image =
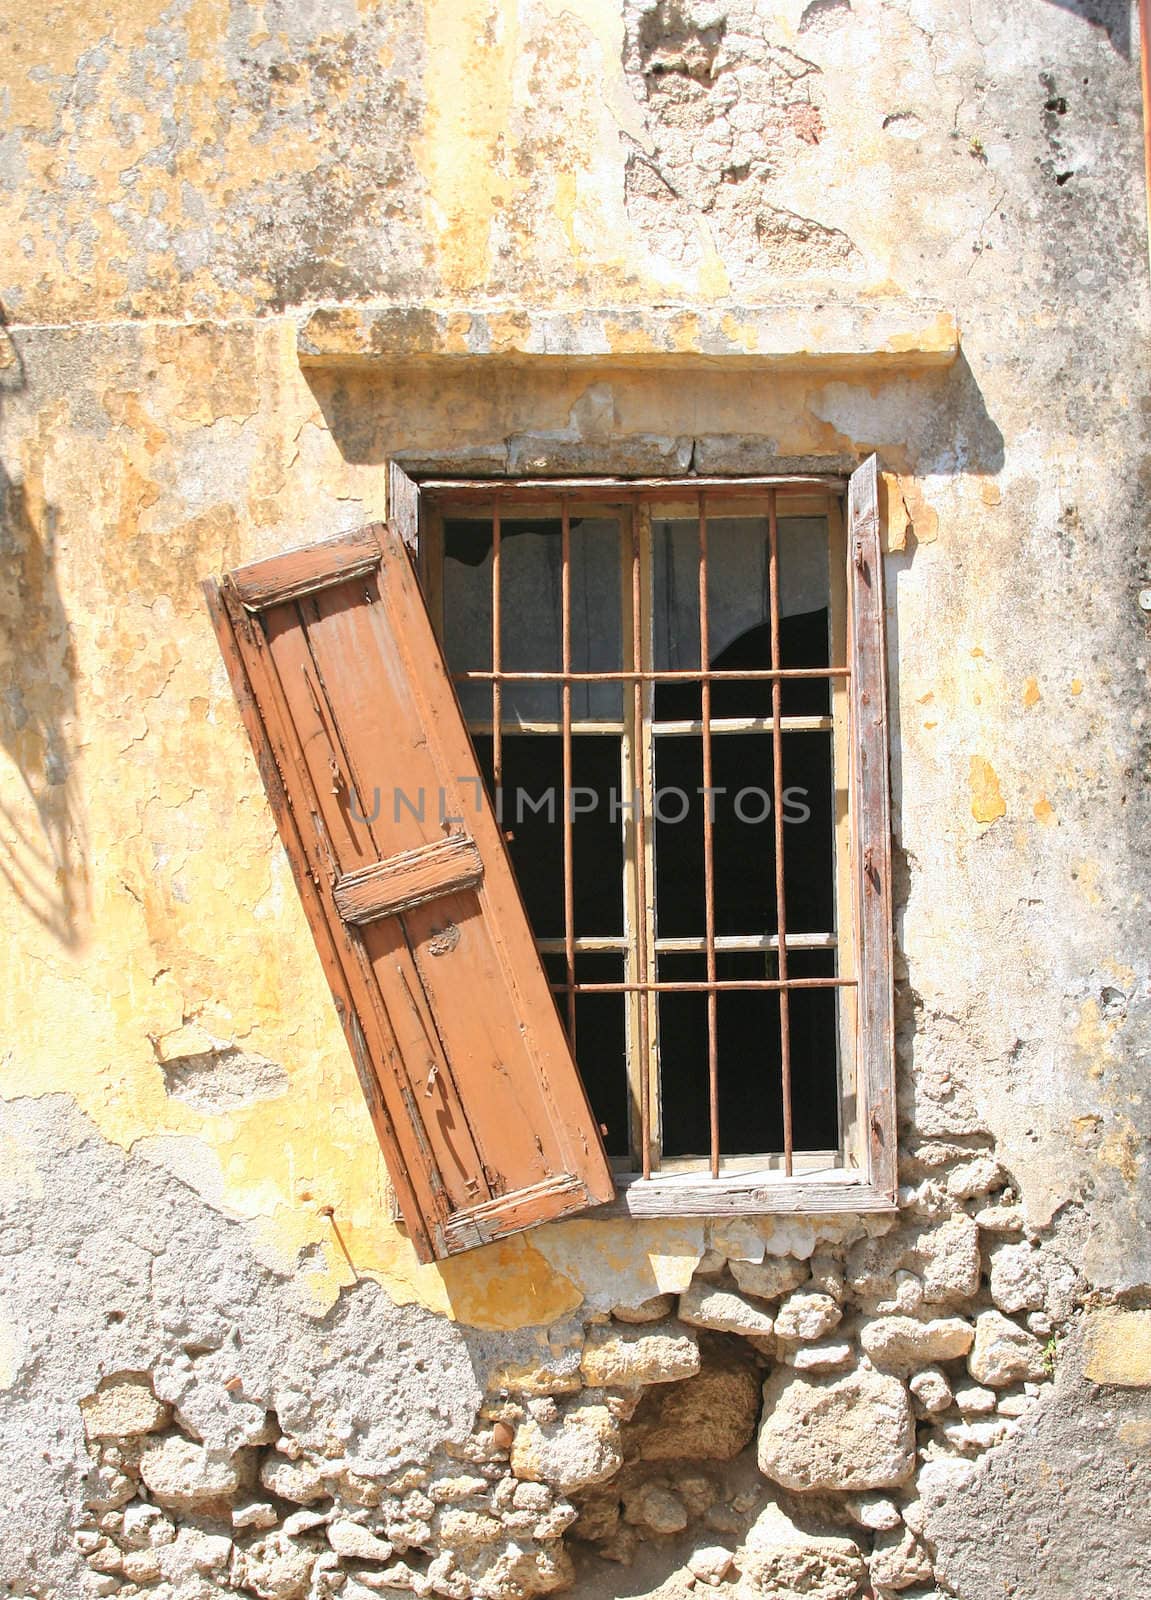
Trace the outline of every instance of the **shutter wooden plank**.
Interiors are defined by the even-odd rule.
[[[475,841],[465,835],[453,835],[446,839],[397,856],[337,881],[333,889],[337,908],[346,923],[364,923],[398,913],[457,890],[473,887],[483,876],[483,865]]]
[[[340,917],[333,895],[336,883],[356,869],[369,869],[385,857],[425,844],[425,830],[401,806],[391,827],[392,799],[379,822],[364,821],[384,799],[358,780],[312,644],[311,626],[318,621],[318,596],[307,596],[297,603],[271,609],[261,618],[271,676],[296,744],[297,782],[324,865],[333,916]],[[449,1209],[490,1199],[483,1163],[472,1139],[453,1073],[403,925],[391,919],[364,925],[356,945],[367,1003],[379,1012],[383,1030],[394,1038],[393,1078],[422,1143],[428,1167]],[[382,757],[389,753],[387,729],[377,730]],[[357,641],[346,642],[350,656],[359,648]],[[403,726],[410,707],[393,726]],[[337,688],[344,688],[337,661]]]
[[[853,839],[858,931],[859,994],[858,999],[857,1079],[861,1095],[871,1182],[881,1192],[894,1197],[896,1186],[893,968],[892,942],[890,786],[884,579],[880,529],[877,459],[873,455],[851,475],[848,497],[848,585],[851,602],[851,706],[853,737]]]
[[[263,562],[232,575],[211,604],[223,647],[241,668],[250,706],[246,717],[286,846],[367,1093],[401,1207],[421,1259],[437,1258],[612,1198],[609,1167],[532,939],[498,826],[479,781],[475,758],[403,544],[381,525],[360,536]]]
[[[383,1094],[376,1059],[395,1044],[377,1031],[378,1019],[368,1016],[368,1032],[355,1007],[355,972],[363,963],[362,953],[349,938],[347,929],[329,916],[320,888],[322,869],[315,859],[314,840],[298,829],[295,813],[280,767],[276,748],[290,759],[290,745],[278,730],[276,706],[265,677],[267,666],[253,619],[230,604],[222,586],[212,579],[201,585],[244,726],[252,745],[257,764],[353,1060],[400,1207],[405,1210],[412,1242],[421,1260],[434,1259],[434,1242],[423,1222],[431,1208],[421,1165],[409,1166],[406,1151],[398,1139]],[[255,684],[261,685],[262,701],[256,699]],[[280,734],[273,746],[272,733]]]
[[[249,565],[232,575],[234,590],[247,610],[257,611],[373,571],[379,560],[379,548],[371,528],[365,528]]]
[[[369,827],[380,856],[442,838],[446,829],[465,824],[477,842],[486,867],[482,893],[485,915],[478,915],[476,893],[455,894],[404,914],[404,926],[459,1096],[468,1103],[467,1125],[480,1150],[482,1168],[497,1195],[555,1175],[522,1101],[522,1075],[510,1063],[529,1060],[546,1081],[554,1069],[578,1085],[563,1032],[551,1028],[556,1013],[549,991],[545,1007],[519,1003],[499,1007],[474,1004],[476,996],[503,992],[514,998],[517,989],[507,943],[520,928],[525,939],[518,960],[542,978],[539,960],[497,829],[406,551],[391,535],[381,566],[381,604],[348,605],[343,591],[329,590],[307,601],[307,638],[325,687],[350,709],[357,742],[348,751],[348,770],[363,814],[379,813]],[[524,1036],[536,1008],[546,1017],[550,1049]],[[503,870],[490,870],[495,856]],[[461,992],[473,1003],[460,1005]]]

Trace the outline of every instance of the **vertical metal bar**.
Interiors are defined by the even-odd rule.
[[[637,735],[634,756],[634,771],[637,789],[633,799],[633,823],[636,851],[637,923],[636,928],[638,981],[641,986],[642,1003],[639,1014],[642,1071],[640,1083],[641,1157],[643,1178],[650,1178],[652,1136],[649,1027],[649,986],[651,982],[647,934],[647,887],[645,823],[644,740],[644,685],[638,677],[633,682],[633,716]],[[640,521],[645,509],[640,506],[640,515],[632,519],[632,650],[632,671],[639,672],[643,614]]]
[[[575,1033],[574,872],[573,807],[572,689],[570,674],[572,669],[571,622],[572,603],[571,582],[570,517],[568,503],[565,498],[561,503],[561,656],[563,673],[562,698],[563,890],[567,1012],[569,1042],[574,1053],[576,1042]]]
[[[710,1132],[710,1170],[713,1178],[718,1178],[720,1170],[719,1092],[718,1085],[718,995],[714,986],[716,982],[714,845],[714,800],[712,774],[711,709],[711,682],[707,675],[710,664],[708,601],[708,535],[706,498],[701,492],[698,503],[698,594],[700,665],[704,675],[701,680],[702,764],[704,811],[705,919],[707,999],[709,1124]]]
[[[791,1090],[790,1027],[786,926],[783,815],[783,796],[782,681],[776,677],[772,682],[773,803],[778,951],[778,975],[782,985],[779,992],[782,1094],[785,1170],[790,1177],[793,1171],[793,1128]],[[778,671],[781,665],[779,582],[779,549],[776,493],[770,490],[768,498],[770,634],[772,670]]]
[[[497,808],[499,807],[499,793],[502,783],[502,696],[501,663],[502,652],[501,637],[501,521],[498,503],[493,507],[492,536],[492,593],[491,597],[492,623],[491,657],[492,663],[493,783]]]

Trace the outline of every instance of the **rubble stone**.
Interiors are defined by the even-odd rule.
[[[920,1540],[909,1528],[903,1527],[877,1533],[869,1565],[869,1573],[873,1586],[879,1591],[901,1591],[917,1584],[926,1584],[933,1580],[933,1568],[929,1554]]]
[[[879,1318],[865,1324],[859,1336],[862,1348],[875,1365],[888,1370],[906,1372],[928,1363],[958,1359],[966,1355],[974,1340],[974,1327],[958,1316],[922,1321],[908,1317],[893,1316]]]
[[[775,1319],[775,1330],[778,1338],[791,1341],[817,1341],[837,1326],[842,1317],[841,1307],[833,1297],[824,1293],[795,1291],[780,1306]]]
[[[140,1471],[144,1482],[160,1504],[180,1509],[198,1508],[229,1500],[237,1494],[242,1486],[243,1479],[237,1460],[212,1456],[204,1447],[178,1435],[173,1434],[148,1446],[141,1456]]]
[[[262,1600],[295,1600],[307,1594],[316,1564],[317,1554],[315,1550],[296,1543],[282,1532],[273,1532],[244,1551],[238,1561],[238,1574],[243,1585]]]
[[[796,1370],[817,1373],[841,1372],[854,1364],[856,1357],[852,1344],[845,1340],[830,1340],[807,1344],[800,1344],[786,1351],[784,1361]]]
[[[889,1497],[875,1493],[850,1496],[845,1502],[845,1508],[855,1521],[864,1527],[874,1531],[886,1531],[900,1526],[902,1519],[898,1506]]]
[[[232,1524],[235,1529],[243,1531],[254,1529],[260,1530],[273,1527],[279,1519],[275,1507],[265,1501],[252,1500],[233,1507],[231,1515]]]
[[[583,1351],[581,1365],[585,1383],[592,1387],[636,1387],[681,1380],[699,1371],[700,1361],[697,1339],[687,1329],[672,1322],[632,1327],[612,1325],[594,1328]]]
[[[93,1394],[79,1401],[87,1436],[91,1439],[136,1437],[154,1432],[167,1426],[171,1417],[171,1409],[155,1397],[149,1382],[140,1378],[122,1378],[109,1381]]]
[[[656,1412],[639,1434],[639,1449],[644,1460],[727,1460],[736,1457],[748,1444],[753,1436],[760,1405],[760,1378],[751,1362],[727,1351],[710,1352],[699,1374],[650,1398]]]
[[[770,1376],[764,1387],[764,1414],[759,1433],[758,1464],[764,1475],[790,1489],[848,1491],[899,1486],[914,1472],[915,1429],[906,1389],[895,1377],[862,1370],[837,1378],[806,1377],[784,1369]]]
[[[809,1274],[808,1263],[789,1257],[766,1256],[761,1262],[733,1260],[730,1264],[730,1270],[739,1288],[746,1294],[765,1300],[777,1300],[806,1281]]]
[[[618,1423],[604,1405],[587,1405],[578,1408],[557,1423],[544,1425],[530,1419],[517,1428],[511,1452],[511,1469],[516,1478],[546,1482],[565,1493],[603,1481],[619,1469],[623,1459]]]
[[[227,1568],[233,1547],[231,1539],[223,1535],[210,1534],[196,1528],[184,1527],[179,1529],[175,1540],[170,1544],[159,1547],[158,1554],[162,1577],[177,1586],[187,1583],[198,1575],[220,1574]],[[276,1595],[273,1600],[281,1600],[281,1596]]]
[[[961,1412],[977,1415],[995,1412],[997,1402],[995,1392],[988,1388],[972,1384],[956,1387],[954,1394],[954,1402]]]
[[[325,1483],[325,1476],[320,1467],[303,1457],[293,1460],[281,1453],[270,1454],[261,1464],[259,1478],[264,1487],[280,1498],[306,1505],[326,1496],[329,1492]]]
[[[722,1546],[715,1545],[701,1547],[692,1553],[687,1562],[687,1566],[692,1575],[697,1581],[713,1587],[722,1583],[732,1569],[733,1555],[730,1550]]]
[[[771,1502],[755,1521],[736,1560],[741,1574],[736,1590],[737,1600],[790,1600],[799,1595],[805,1600],[854,1600],[867,1572],[862,1556],[853,1540],[831,1534],[811,1534],[800,1528]]]
[[[740,1294],[703,1283],[693,1282],[679,1300],[678,1318],[691,1326],[745,1336],[770,1337],[774,1325],[772,1316]]]
[[[996,1389],[1029,1379],[1042,1379],[1046,1374],[1042,1345],[1034,1336],[997,1311],[986,1311],[977,1317],[974,1343],[968,1359],[968,1369],[978,1383]]]
[[[946,1377],[938,1367],[930,1366],[915,1374],[909,1380],[909,1388],[918,1405],[925,1414],[932,1415],[944,1411],[952,1404],[953,1396],[951,1387]]]
[[[386,1562],[393,1555],[393,1545],[371,1533],[368,1529],[350,1519],[338,1519],[327,1526],[327,1539],[332,1549],[342,1558],[373,1562]]]

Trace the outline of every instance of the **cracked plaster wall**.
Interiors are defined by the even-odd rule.
[[[388,1219],[384,1172],[198,598],[202,575],[384,513],[387,457],[453,457],[497,471],[642,461],[657,469],[743,470],[776,460],[844,465],[877,448],[888,474],[902,1124],[909,1216],[977,1210],[951,1173],[989,1152],[1009,1177],[1040,1253],[1082,1269],[1081,1294],[1139,1304],[1148,1287],[1145,625],[1133,597],[1146,578],[1146,276],[1137,74],[1128,9],[1015,0],[692,4],[285,3],[33,8],[19,0],[2,23],[0,446],[5,571],[0,587],[0,918],[4,927],[3,1093],[15,1103],[11,1172],[45,1198],[36,1238],[16,1230],[5,1254],[20,1283],[37,1271],[37,1250],[97,1252],[47,1296],[14,1301],[6,1373],[17,1439],[36,1408],[52,1422],[56,1498],[22,1451],[32,1502],[13,1526],[14,1586],[52,1571],[83,1453],[76,1402],[108,1370],[162,1371],[181,1339],[132,1303],[108,1348],[87,1320],[92,1287],[148,1246],[84,1246],[75,1151],[133,1164],[120,1206],[133,1227],[157,1208],[153,1182],[193,1210],[196,1248],[274,1283],[275,1318],[297,1328],[305,1368],[359,1306],[429,1331],[445,1373],[459,1375],[469,1341],[603,1313],[621,1297],[685,1291],[709,1244],[703,1224],[568,1222],[426,1269]],[[957,365],[918,373],[631,368],[621,361],[306,372],[296,360],[295,322],[316,303],[556,308],[926,296],[956,307],[964,340]],[[1001,1591],[978,1558],[980,1519],[1020,1535],[998,1487],[1064,1445],[1094,1380],[1084,1376],[1043,1397],[1047,1428],[1002,1445],[929,1531],[940,1577],[970,1600]],[[1137,1405],[1143,1375],[1092,1410],[1097,1457],[1147,1438]],[[29,1134],[30,1100],[64,1096],[88,1122],[51,1118]],[[1120,1501],[1102,1467],[1070,1526]],[[768,1252],[815,1248],[784,1227],[768,1234]],[[272,1375],[250,1380],[271,1406]],[[204,1088],[202,1062],[227,1068]]]

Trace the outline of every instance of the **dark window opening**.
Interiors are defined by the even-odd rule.
[[[774,529],[764,505],[716,517],[658,515],[631,505],[569,506],[567,516],[514,504],[443,519],[430,538],[433,606],[486,787],[496,806],[530,922],[608,1152],[622,1165],[638,1168],[646,1142],[654,1169],[748,1160],[839,1149],[845,992],[840,930],[844,915],[846,705],[841,577],[830,556],[830,516],[780,514]],[[786,906],[786,949],[779,950],[780,909]],[[700,617],[701,565],[707,602],[706,628]],[[798,675],[771,682],[772,667]]]

